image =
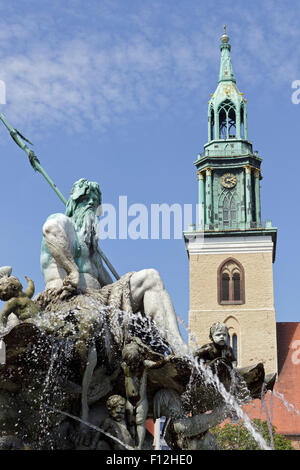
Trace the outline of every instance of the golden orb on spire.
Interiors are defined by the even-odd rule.
[[[226,32],[226,26],[224,23],[224,32],[222,36],[221,37],[221,41],[224,43],[228,43],[229,41],[229,37]]]

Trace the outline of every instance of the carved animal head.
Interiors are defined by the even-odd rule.
[[[20,283],[19,279],[13,276],[9,277],[5,276],[1,278],[0,279],[0,299],[4,301],[8,301],[10,299],[14,297],[16,297],[21,293],[23,288],[21,283]]]

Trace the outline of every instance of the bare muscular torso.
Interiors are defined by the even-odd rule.
[[[53,225],[56,221],[60,225],[60,229],[65,236],[66,242],[64,248],[64,255],[73,261],[74,269],[77,269],[79,274],[79,288],[98,289],[107,284],[113,282],[109,274],[104,267],[99,252],[92,249],[82,240],[79,239],[74,229],[71,219],[61,214],[56,214],[50,219]],[[45,278],[46,289],[53,288],[62,288],[63,281],[68,274],[59,261],[50,253],[45,235],[42,240],[41,255],[41,267]]]

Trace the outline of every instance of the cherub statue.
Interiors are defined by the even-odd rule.
[[[138,338],[134,337],[131,342],[125,345],[122,351],[122,363],[121,365],[125,375],[125,385],[127,401],[126,402],[126,410],[128,418],[129,428],[133,438],[137,438],[137,449],[141,450],[145,437],[146,430],[145,423],[148,411],[147,388],[147,374],[150,369],[159,367],[168,361],[171,356],[165,358],[161,355],[153,352]],[[155,361],[149,359],[156,359]]]
[[[127,428],[127,424],[125,418],[125,413],[126,399],[119,395],[111,395],[106,402],[106,406],[109,413],[109,417],[105,419],[105,420],[102,426],[103,431],[105,431],[125,444],[125,446],[123,446],[117,441],[113,439],[109,439],[109,443],[113,450],[125,450],[126,446],[134,447],[134,441],[132,437]]]
[[[194,356],[203,361],[206,366],[209,366],[223,384],[235,387],[235,393],[239,393],[238,390],[242,391],[244,383],[246,385],[252,398],[257,398],[261,396],[263,386],[265,391],[272,390],[276,379],[276,374],[269,374],[265,377],[264,365],[260,363],[253,365],[240,368],[236,367],[236,359],[233,350],[228,344],[228,330],[225,324],[220,322],[216,322],[211,326],[209,336],[212,342],[204,345],[194,352]],[[231,380],[234,375],[235,380]],[[232,394],[234,389],[231,389]]]
[[[10,313],[14,313],[18,318],[20,320],[25,321],[33,317],[39,313],[39,309],[35,302],[31,300],[35,290],[34,283],[31,279],[26,276],[25,277],[28,283],[27,289],[23,293],[23,287],[19,279],[13,276],[5,275],[0,278],[0,299],[6,302],[6,303],[0,313],[0,326],[5,327],[7,323],[7,319]]]
[[[231,367],[236,361],[233,350],[227,343],[229,335],[227,327],[224,323],[218,322],[211,325],[209,337],[212,341],[212,342],[204,345],[194,352],[194,356],[202,360],[205,364],[209,364],[218,359],[221,359],[225,362]]]

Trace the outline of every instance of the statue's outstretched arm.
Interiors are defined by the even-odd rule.
[[[210,361],[212,358],[210,353],[211,353],[212,348],[211,344],[206,344],[201,347],[194,352],[194,357],[206,361]]]
[[[33,281],[29,278],[26,275],[25,278],[26,279],[28,283],[27,288],[25,292],[25,295],[29,298],[31,299],[34,294],[35,290],[35,286]]]
[[[175,357],[174,355],[170,355],[158,361],[153,362],[155,361],[145,360],[144,363],[145,367],[150,370],[154,369],[158,369],[164,366],[171,361],[171,359]]]

